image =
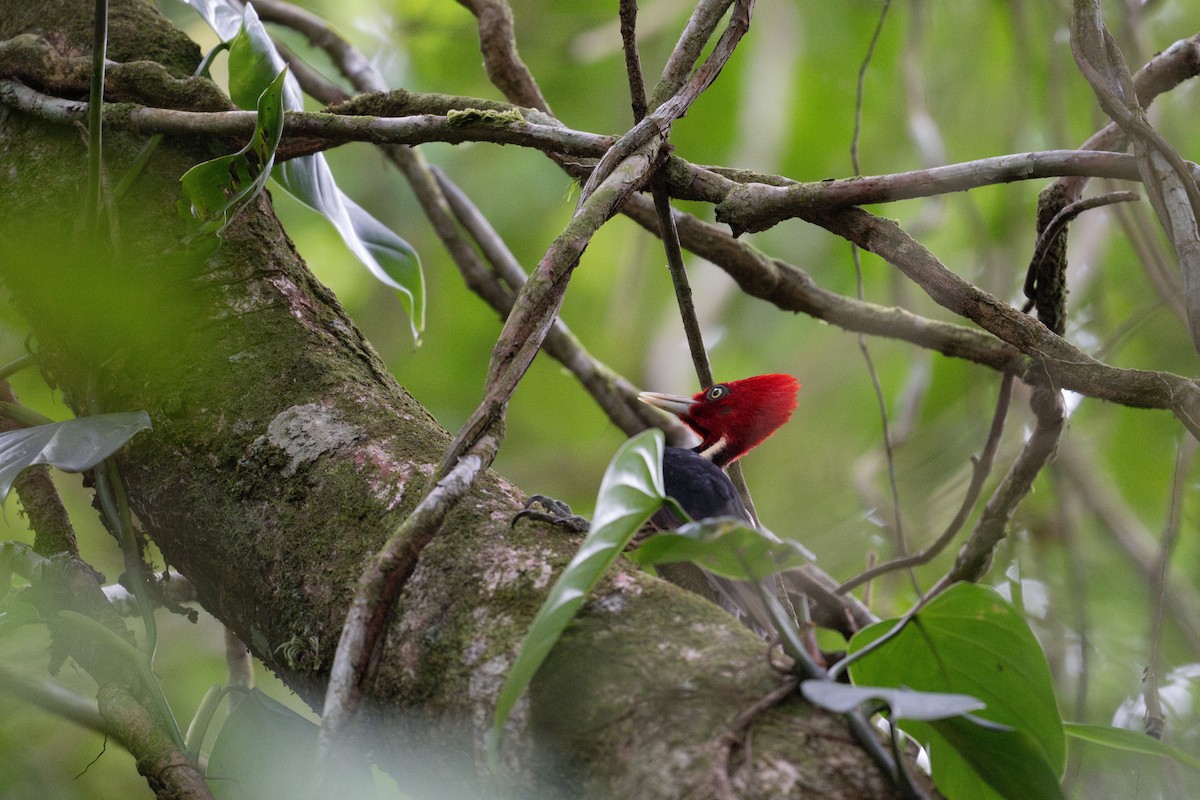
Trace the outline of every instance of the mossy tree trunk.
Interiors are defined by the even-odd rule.
[[[139,520],[171,566],[194,582],[201,603],[314,708],[319,706],[351,593],[364,562],[418,500],[450,437],[390,374],[330,292],[311,276],[263,197],[233,222],[214,256],[202,262],[173,254],[184,231],[176,212],[180,175],[195,163],[232,150],[228,142],[167,136],[130,192],[120,200],[104,237],[113,247],[75,246],[86,151],[80,131],[9,111],[0,121],[0,282],[35,334],[42,369],[77,413],[146,409],[155,425],[122,452],[120,463]],[[762,643],[709,604],[623,565],[607,580],[547,664],[511,726],[506,764],[518,787],[558,795],[562,780],[603,797],[716,797],[715,765],[724,753],[723,735],[739,711],[780,685]],[[480,763],[482,737],[506,669],[549,583],[578,541],[534,524],[509,525],[523,493],[489,472],[451,515],[403,591],[369,686],[376,756],[416,752],[449,768],[437,780],[469,782],[455,758]],[[755,727],[752,763],[731,769],[741,797],[884,797],[892,791],[835,717],[822,715],[795,699],[764,714]],[[109,56],[117,99],[150,102],[138,87],[156,86],[154,103],[219,107],[220,96],[187,78],[200,57],[195,45],[138,0],[113,1]],[[0,40],[34,32],[66,57],[88,54],[92,3],[78,0],[38,4],[0,1]],[[144,142],[136,137],[108,133],[104,157],[110,180],[121,176]]]

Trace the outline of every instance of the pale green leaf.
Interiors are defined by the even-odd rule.
[[[881,703],[888,708],[888,717],[895,720],[904,719],[924,721],[939,720],[984,709],[986,705],[977,698],[962,694],[934,692],[922,692],[904,688],[894,688],[874,686],[853,686],[826,680],[805,680],[800,685],[800,689],[805,698],[814,704],[838,713],[847,713],[866,704]]]
[[[26,468],[38,464],[45,464],[69,472],[82,472],[90,469],[112,454],[137,433],[152,427],[148,415],[142,411],[91,416],[0,433],[0,505],[4,502],[17,475]]]

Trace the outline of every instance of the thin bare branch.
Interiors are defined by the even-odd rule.
[[[1054,454],[1065,423],[1065,409],[1060,390],[1041,384],[1033,387],[1030,404],[1037,421],[1033,432],[1009,472],[988,501],[974,529],[960,551],[955,564],[942,584],[948,584],[958,581],[978,581],[986,573],[996,548],[1007,534],[1007,526],[1019,504],[1032,488],[1033,481]]]
[[[665,66],[658,85],[653,90],[650,102],[652,106],[656,107],[678,93],[706,45],[734,0],[701,0],[696,6],[681,33],[680,37]]]
[[[1023,313],[973,285],[945,267],[931,252],[904,232],[895,222],[874,216],[856,208],[828,214],[813,215],[811,221],[871,251],[898,267],[940,305],[973,321],[1002,340],[1018,348],[1033,359],[1016,373],[1028,383],[1052,382],[1054,386],[1132,406],[1167,408],[1176,414],[1194,436],[1200,437],[1200,387],[1196,382],[1171,373],[1116,369],[1088,356]]]
[[[501,441],[499,435],[485,435],[475,442],[433,486],[372,558],[361,575],[338,644],[327,687],[322,714],[321,748],[324,765],[328,768],[337,753],[339,739],[349,727],[361,701],[370,663],[379,640],[386,631],[386,624],[397,595],[416,566],[421,550],[433,539],[450,509],[469,491],[477,476],[491,465]],[[331,789],[339,778],[330,771],[324,775],[323,784]]]
[[[904,558],[897,559],[874,566],[841,584],[837,589],[837,594],[843,594],[879,576],[895,570],[927,564],[948,546],[966,521],[977,500],[994,463],[1011,399],[1013,376],[1005,373],[1002,377],[995,410],[983,450],[978,458],[973,458],[972,477],[957,513],[939,537],[930,545],[920,552]]]
[[[1080,450],[1080,445],[1067,440],[1060,449],[1056,467],[1073,492],[1077,493],[1083,506],[1099,523],[1099,529],[1109,537],[1147,585],[1155,584],[1158,567],[1159,543],[1124,500],[1120,490],[1105,478],[1104,471],[1095,469],[1094,464],[1096,456]],[[1166,609],[1194,656],[1200,656],[1200,598],[1190,578],[1175,571],[1169,575],[1167,592],[1163,596]]]
[[[1196,451],[1196,440],[1185,438],[1179,443],[1163,535],[1151,586],[1151,614],[1147,637],[1148,655],[1144,693],[1146,708],[1145,732],[1155,738],[1161,739],[1166,722],[1159,693],[1160,680],[1164,672],[1163,641],[1171,560],[1178,542],[1181,525],[1182,509],[1190,470]]]
[[[1075,0],[1071,28],[1072,52],[1082,75],[1087,79],[1104,111],[1116,122],[1131,141],[1148,195],[1161,224],[1174,247],[1181,270],[1190,331],[1194,347],[1200,352],[1200,230],[1196,227],[1200,214],[1200,189],[1188,166],[1172,146],[1151,126],[1137,98],[1132,79],[1117,44],[1102,22],[1098,0]]]
[[[520,57],[517,51],[511,10],[505,0],[457,0],[460,4],[470,10],[478,19],[480,50],[484,59],[484,66],[490,80],[513,102],[550,113],[550,107],[529,70]]]

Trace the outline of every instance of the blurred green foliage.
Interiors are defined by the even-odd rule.
[[[1090,91],[1073,66],[1067,36],[1068,3],[933,3],[893,3],[866,78],[859,151],[863,171],[876,175],[1008,153],[1077,146],[1103,121]],[[840,579],[893,554],[890,498],[877,402],[856,335],[741,295],[721,270],[692,257],[689,268],[718,380],[789,371],[804,384],[794,421],[743,462],[763,520],[777,533],[800,538]],[[861,0],[821,3],[759,0],[752,29],[714,87],[675,128],[672,141],[683,158],[812,180],[850,175],[856,80],[882,5]],[[1055,465],[1021,508],[989,581],[1023,591],[1027,612],[1049,658],[1063,714],[1068,719],[1107,724],[1122,701],[1141,693],[1151,606],[1150,587]],[[318,217],[275,192],[278,211],[314,272],[333,289],[406,388],[452,431],[477,404],[499,319],[463,285],[400,176],[368,145],[346,145],[328,156],[346,193],[415,246],[425,264],[429,305],[423,346],[414,349],[399,299],[368,275]],[[989,370],[877,338],[869,342],[896,438],[895,466],[905,532],[914,549],[934,539],[956,511],[991,418],[999,378]],[[616,218],[591,243],[571,283],[562,316],[594,355],[647,390],[692,391],[695,386],[659,243],[628,220]],[[1116,366],[1196,373],[1196,355],[1183,328],[1159,300],[1113,215],[1092,211],[1073,224],[1068,340]],[[605,133],[627,130],[631,120],[615,8],[611,0],[513,0],[518,45],[557,115],[568,126]],[[495,468],[526,491],[554,495],[587,515],[605,466],[623,438],[560,365],[540,355],[510,405],[508,435]],[[446,0],[311,0],[305,3],[376,61],[394,87],[502,99],[481,70],[474,18]],[[872,209],[898,219],[951,269],[1016,304],[1033,241],[1036,181]],[[0,723],[0,798],[132,798],[152,796],[123,751],[87,733],[5,698]],[[537,152],[478,144],[422,146],[422,150],[471,196],[527,268],[532,268],[572,212],[577,187]],[[1063,445],[1154,536],[1164,529],[1181,427],[1170,415],[1083,399],[1073,413]],[[224,679],[222,634],[210,619],[196,627],[164,614],[157,670],[181,719],[187,720],[207,687]],[[857,282],[850,247],[827,233],[794,221],[746,238],[754,247],[806,269],[823,286],[852,296]],[[1137,12],[1109,2],[1109,22],[1132,67],[1200,28],[1200,5],[1164,0]],[[1154,763],[1092,750],[1069,768],[1071,796],[1090,797],[1158,785]],[[654,80],[691,6],[686,0],[643,2],[643,71]],[[861,259],[865,297],[941,319],[954,319],[878,258]],[[1196,85],[1184,85],[1153,105],[1154,123],[1186,158],[1200,153]],[[59,480],[80,530],[84,555],[112,578],[121,572],[119,551],[98,525],[76,477]],[[1192,467],[1174,562],[1186,582],[1200,586],[1200,513]],[[33,628],[6,637],[4,663],[38,674],[46,662],[46,640]],[[1018,452],[1031,419],[1018,390],[987,494]],[[881,615],[900,613],[914,600],[907,576],[877,580],[871,600]],[[20,399],[57,420],[67,413],[29,369],[12,380]],[[25,326],[12,309],[0,304],[0,362],[22,354]],[[1169,623],[1164,650],[1168,667],[1200,660]],[[212,37],[190,12],[172,6],[167,11],[207,47]],[[928,587],[949,565],[954,547],[916,575]],[[9,508],[3,536],[30,542],[20,514]],[[88,681],[68,665],[61,678],[88,695]],[[1173,723],[1181,733],[1200,724],[1194,710]],[[301,37],[285,35],[295,50],[312,53]],[[312,62],[331,75],[329,61],[314,53]],[[706,206],[681,204],[709,220]]]

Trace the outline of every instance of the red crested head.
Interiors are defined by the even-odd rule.
[[[752,377],[712,386],[691,397],[644,392],[639,397],[643,401],[674,414],[701,437],[700,452],[720,466],[727,466],[761,443],[788,421],[797,404],[797,395],[800,385],[793,376],[779,374]]]

